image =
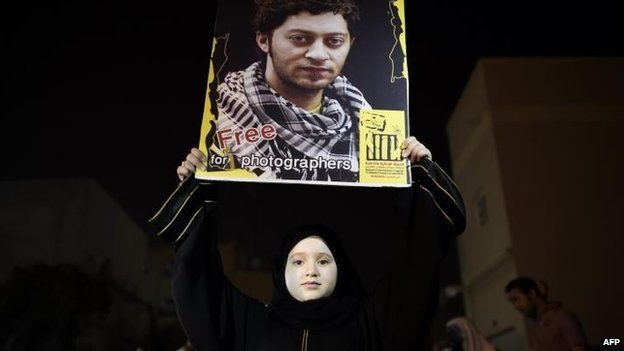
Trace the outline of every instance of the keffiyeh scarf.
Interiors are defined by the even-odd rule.
[[[253,144],[232,145],[232,151],[238,158],[254,154],[258,156],[286,158],[323,158],[327,160],[350,161],[352,166],[351,171],[358,172],[358,141],[357,137],[360,109],[370,107],[359,90],[352,85],[344,76],[338,76],[324,91],[321,113],[314,113],[301,108],[285,99],[268,85],[264,76],[264,70],[260,62],[256,62],[243,71],[229,73],[217,89],[218,94],[217,101],[219,113],[217,121],[218,129],[228,128],[243,130],[253,127],[257,128],[264,124],[272,124],[276,129],[278,137],[269,141],[263,140]],[[309,174],[310,170],[298,169],[301,179],[316,179],[317,174]],[[262,171],[267,172],[278,179],[282,170],[265,167]]]

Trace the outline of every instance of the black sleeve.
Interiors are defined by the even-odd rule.
[[[424,159],[412,167],[414,182],[411,188],[407,191],[411,192],[408,228],[401,233],[392,264],[388,272],[377,284],[370,299],[370,313],[376,319],[374,323],[382,344],[393,350],[417,350],[421,348],[429,329],[437,308],[438,296],[438,270],[440,262],[445,255],[451,238],[462,233],[465,228],[465,211],[463,201],[458,189],[448,175],[436,164],[428,159]]]
[[[217,244],[217,206],[215,185],[200,185],[192,178],[180,185],[157,214],[150,221],[154,226],[158,236],[175,245],[175,260],[172,287],[173,297],[180,322],[193,346],[199,350],[235,350],[256,337],[259,328],[248,328],[262,322],[266,308],[259,302],[245,295],[232,285],[224,274],[221,258]]]

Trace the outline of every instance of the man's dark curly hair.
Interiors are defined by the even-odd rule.
[[[270,33],[276,28],[282,25],[289,16],[298,14],[300,12],[307,11],[315,15],[328,12],[342,15],[347,23],[348,29],[351,37],[355,37],[360,20],[359,9],[355,0],[255,0],[257,6],[257,10],[253,22],[254,30],[264,33]]]
[[[540,292],[538,288],[537,284],[533,279],[526,277],[519,277],[512,280],[507,284],[505,288],[505,292],[508,293],[514,289],[518,289],[524,293],[528,295],[532,289],[536,294],[540,295]]]

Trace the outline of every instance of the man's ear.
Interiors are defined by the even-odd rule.
[[[531,299],[534,300],[538,297],[538,293],[535,290],[531,289],[528,294]]]
[[[257,44],[259,47],[263,52],[268,54],[270,50],[270,38],[268,33],[263,33],[259,31],[256,31],[256,40]]]

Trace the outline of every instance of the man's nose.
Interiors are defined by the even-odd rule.
[[[327,48],[321,39],[317,39],[309,46],[305,56],[308,59],[313,61],[322,62],[329,59],[330,57],[327,51]]]

